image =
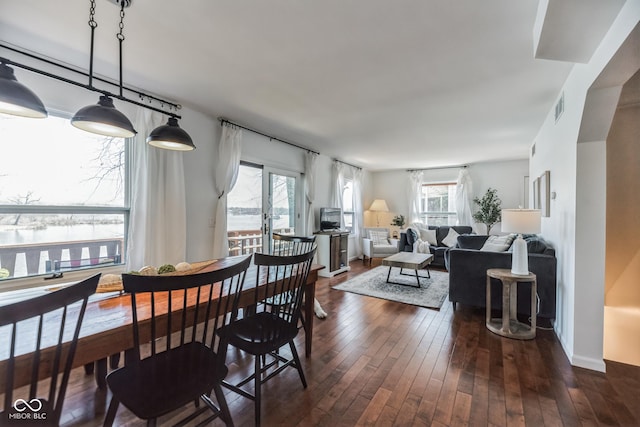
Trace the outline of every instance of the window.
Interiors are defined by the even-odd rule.
[[[353,229],[354,210],[353,189],[353,180],[348,179],[345,180],[345,184],[343,192],[343,213],[344,227],[346,231],[352,233]]]
[[[0,288],[3,280],[92,267],[101,265],[123,263],[124,241],[129,210],[127,184],[127,158],[124,139],[96,135],[74,128],[66,118],[50,116],[45,119],[30,119],[0,114],[0,132],[2,136],[3,158],[0,170]]]
[[[420,212],[421,221],[429,225],[437,226],[444,225],[455,225],[457,219],[455,202],[456,196],[456,183],[440,183],[436,184],[423,184],[421,196],[421,214]]]

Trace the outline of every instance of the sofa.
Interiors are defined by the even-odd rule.
[[[451,249],[447,252],[445,261],[449,272],[449,299],[455,308],[457,303],[478,307],[486,307],[486,271],[490,268],[501,268],[510,269],[512,262],[512,245],[507,251],[501,252],[480,250],[490,236],[476,235],[458,236],[457,247]],[[535,274],[537,279],[538,317],[553,319],[556,313],[556,285],[557,263],[554,249],[541,237],[534,235],[526,235],[522,237],[527,241],[529,270]],[[531,297],[529,285],[518,286],[517,313],[529,316],[531,305]],[[492,309],[502,309],[502,286],[500,281],[492,279],[491,305]]]
[[[444,242],[449,234],[450,230],[454,230],[459,235],[471,234],[473,231],[471,226],[426,226],[414,223],[408,227],[406,231],[400,233],[399,244],[400,250],[406,252],[419,252],[417,245],[422,241],[427,241],[424,231],[421,234],[421,230],[428,230],[432,232],[431,236],[435,230],[435,240],[429,241],[429,251],[434,257],[430,266],[445,268],[445,254],[451,247],[455,246],[455,238],[453,243],[450,247]]]

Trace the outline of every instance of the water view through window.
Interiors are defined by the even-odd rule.
[[[52,116],[39,120],[0,115],[0,142],[3,147],[3,164],[0,170],[0,279],[43,274],[55,269],[81,268],[104,263],[122,262],[124,239],[126,232],[127,205],[126,154],[124,139],[98,136],[74,128],[66,118]]]

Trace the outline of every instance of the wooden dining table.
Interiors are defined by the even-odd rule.
[[[88,302],[73,363],[73,368],[84,366],[96,362],[100,362],[96,371],[98,386],[104,386],[104,377],[106,373],[106,361],[113,355],[133,349],[133,336],[131,299],[129,294],[117,293],[98,295]],[[310,358],[312,350],[315,288],[319,270],[325,267],[313,263],[305,285],[305,300],[303,308],[303,324],[305,335],[305,355]],[[14,374],[14,387],[19,387],[29,383],[31,376],[32,350],[27,350],[29,342],[17,348]],[[258,268],[252,263],[247,272],[244,290],[240,297],[240,306],[247,306],[254,302],[253,291],[257,282],[258,286],[266,283],[266,278],[256,279]],[[54,351],[53,347],[42,350],[39,371],[40,378],[46,378],[50,373]],[[244,255],[217,260],[198,272],[214,271],[236,263]],[[0,347],[0,389],[4,389],[7,358],[6,350]],[[181,306],[172,311],[172,316],[180,316]],[[188,309],[194,309],[196,302],[194,301]],[[0,330],[0,340],[2,335]]]

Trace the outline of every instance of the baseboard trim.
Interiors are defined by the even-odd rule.
[[[566,357],[571,365],[577,367],[588,369],[600,372],[606,372],[606,365],[603,359],[596,359],[588,357],[577,355],[570,351],[567,346],[564,338],[558,329],[557,322],[554,326],[554,331],[559,340]]]

